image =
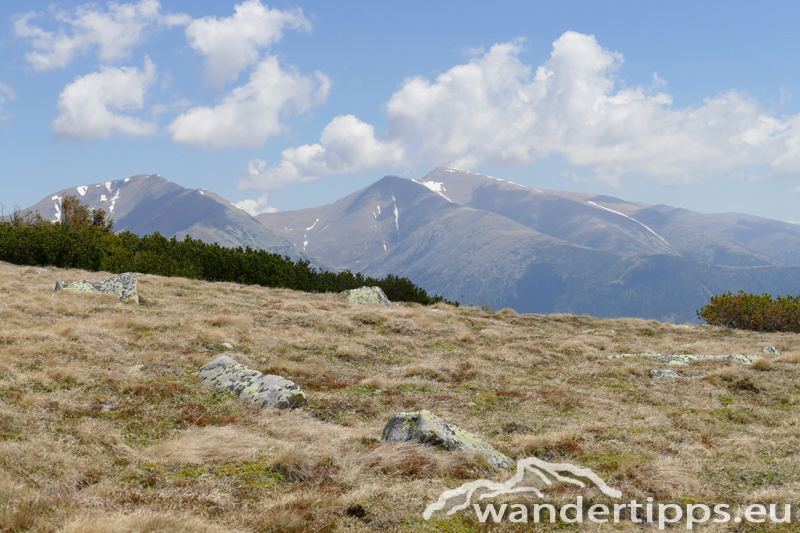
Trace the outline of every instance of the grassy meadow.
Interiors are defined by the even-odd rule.
[[[629,499],[687,503],[800,503],[800,338],[796,334],[741,331],[709,326],[681,326],[638,319],[609,320],[567,315],[529,315],[446,305],[349,306],[342,296],[153,276],[139,276],[140,305],[119,303],[114,296],[51,292],[57,279],[102,281],[111,274],[0,264],[0,531],[90,533],[352,531],[466,532],[471,531],[643,531],[652,526],[625,522],[615,526],[480,524],[473,511],[422,519],[423,510],[444,491],[481,477],[504,481],[514,472],[494,469],[480,458],[407,443],[380,443],[381,430],[396,412],[427,409],[482,437],[515,460],[528,456],[590,468]],[[205,386],[192,372],[223,353],[250,367],[296,381],[310,398],[308,407],[291,411],[262,410],[238,401],[233,394]],[[648,370],[665,366],[648,358],[608,359],[611,354],[644,352],[721,355],[733,353],[757,354],[769,344],[782,351],[751,366],[728,361],[701,361],[679,370],[700,379],[652,381]],[[609,501],[597,490],[566,486],[551,488],[548,501],[567,503],[579,494],[592,501]],[[795,531],[796,525],[715,525],[702,531]]]

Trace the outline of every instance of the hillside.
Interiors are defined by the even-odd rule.
[[[732,504],[797,502],[800,497],[797,410],[800,399],[800,340],[793,334],[763,334],[702,326],[681,326],[640,319],[606,320],[581,316],[519,314],[510,310],[491,313],[471,306],[348,306],[342,296],[152,276],[139,277],[140,306],[121,303],[111,296],[51,292],[57,279],[102,281],[106,274],[0,265],[0,357],[0,531],[126,532],[416,531],[421,532],[520,531],[514,523],[480,525],[473,511],[422,519],[424,508],[446,490],[480,478],[504,481],[514,472],[495,470],[478,458],[417,445],[379,442],[385,422],[397,412],[426,408],[480,436],[515,459],[532,457],[590,468],[625,497],[662,503],[711,502]],[[192,373],[223,352],[254,369],[292,379],[306,391],[310,405],[291,411],[260,410],[237,401],[233,394],[203,385]],[[649,352],[672,354],[759,354],[769,344],[783,352],[748,367],[734,361],[705,360],[679,370],[698,379],[653,381],[648,371],[666,366],[646,357],[608,358],[614,354]],[[596,490],[564,485],[547,489],[547,502],[563,505],[581,495],[593,502],[610,502]],[[794,531],[795,524],[765,525],[760,531]],[[616,530],[641,531],[643,525],[624,520]],[[565,525],[544,523],[536,531],[563,530]],[[580,531],[605,531],[609,528],[585,523]],[[534,496],[519,496],[517,501],[537,501]]]

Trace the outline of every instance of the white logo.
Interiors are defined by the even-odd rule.
[[[574,484],[584,489],[591,481],[607,496],[621,499],[621,492],[608,486],[598,475],[588,468],[581,468],[568,463],[551,463],[532,457],[517,461],[517,473],[505,482],[501,483],[483,479],[467,483],[458,488],[446,491],[441,494],[437,502],[428,506],[422,516],[428,521],[435,511],[443,510],[449,515],[469,507],[474,496],[479,500],[517,493],[531,492],[544,499],[544,495],[537,486],[550,485],[555,481]]]

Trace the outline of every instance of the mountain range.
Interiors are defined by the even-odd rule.
[[[191,237],[225,246],[249,246],[309,260],[325,269],[354,271],[381,277],[389,273],[408,277],[428,291],[462,303],[514,308],[519,312],[551,313],[558,312],[606,317],[630,316],[680,322],[696,321],[695,310],[707,303],[710,295],[739,290],[777,294],[800,294],[800,225],[735,213],[705,214],[663,205],[648,205],[607,196],[531,188],[492,177],[452,168],[438,168],[418,181],[390,175],[331,204],[294,211],[250,215],[218,195],[202,189],[186,189],[159,176],[141,176],[58,191],[32,208],[51,220],[58,219],[62,195],[74,193],[93,208],[104,208],[115,221],[115,230]]]

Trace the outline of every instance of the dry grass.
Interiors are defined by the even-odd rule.
[[[690,328],[637,319],[604,320],[566,315],[519,315],[510,308],[494,313],[470,307],[401,305],[386,309],[370,305],[350,308],[339,295],[315,295],[260,287],[146,276],[140,278],[141,306],[121,304],[111,297],[50,292],[57,279],[103,279],[103,274],[0,265],[0,531],[73,532],[247,532],[371,530],[441,531],[517,531],[513,524],[483,526],[469,513],[423,521],[421,512],[444,490],[484,476],[500,481],[508,477],[477,458],[411,444],[388,444],[378,441],[385,422],[398,411],[426,408],[479,435],[515,458],[533,456],[589,467],[627,496],[664,502],[795,502],[800,495],[800,468],[795,458],[800,445],[799,382],[800,341],[796,335],[734,331],[705,326]],[[248,366],[294,380],[306,390],[311,404],[296,411],[261,410],[238,402],[232,394],[203,386],[191,372],[224,352]],[[649,370],[661,365],[645,358],[609,360],[608,354],[639,352],[727,354],[758,353],[766,345],[777,345],[782,354],[748,367],[729,362],[703,361],[681,371],[703,379],[658,382],[649,380]],[[574,500],[574,489],[561,487],[553,494],[554,502]],[[640,530],[629,522],[622,530]]]

